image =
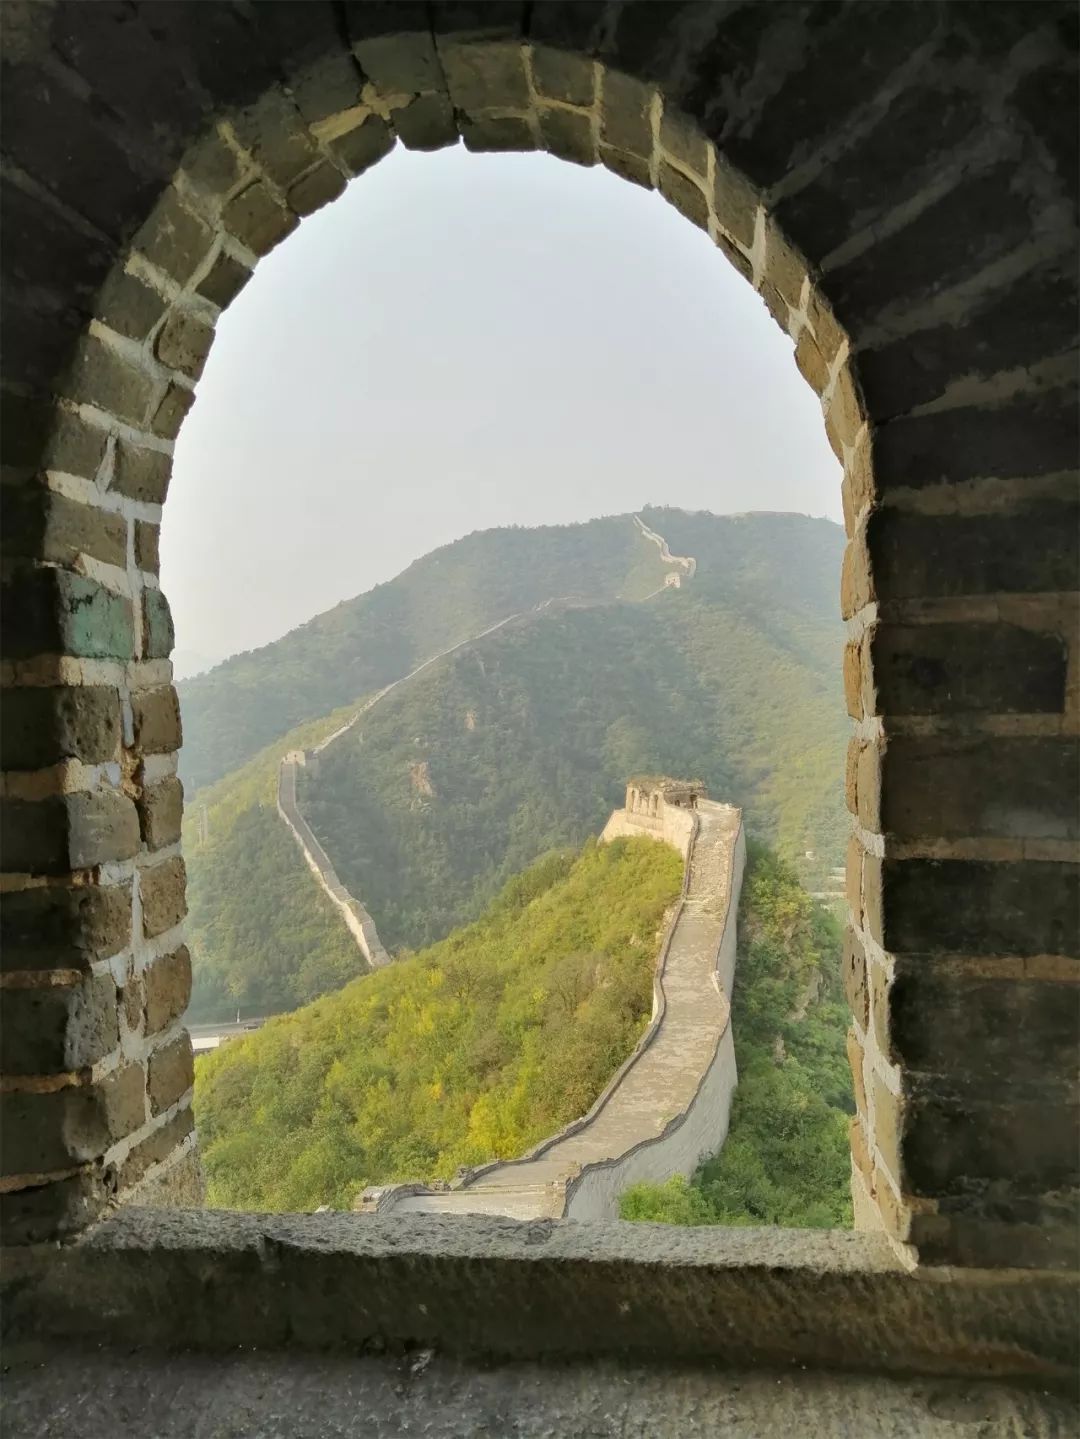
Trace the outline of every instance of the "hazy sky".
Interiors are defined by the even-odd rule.
[[[181,437],[162,531],[162,576],[176,619],[178,649],[217,658],[267,642],[335,603],[392,576],[423,553],[472,530],[507,524],[562,523],[659,503],[722,512],[788,510],[840,519],[840,471],[826,443],[818,402],[793,365],[792,348],[758,298],[706,237],[657,196],[614,177],[538,155],[474,156],[459,148],[421,156],[399,148],[266,258],[225,316]]]

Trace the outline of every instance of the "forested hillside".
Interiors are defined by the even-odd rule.
[[[439,662],[390,694],[323,756],[317,778],[305,774],[301,803],[345,883],[370,907],[386,945],[417,947],[476,917],[504,881],[551,847],[581,844],[620,802],[628,774],[651,771],[701,776],[715,797],[743,805],[749,830],[774,845],[810,879],[841,860],[846,833],[841,771],[848,727],[839,681],[842,632],[835,605],[843,534],[834,524],[788,515],[725,517],[646,509],[642,515],[679,553],[697,556],[698,572],[690,583],[642,602],[557,606],[532,614]],[[314,745],[355,711],[349,704],[274,741],[229,775],[191,796],[185,826],[195,978],[193,1018],[223,1018],[239,1004],[246,1014],[276,1012],[313,998],[363,962],[342,947],[347,936],[319,891],[274,810],[277,760],[289,748]],[[648,569],[658,550],[624,517],[587,530],[607,550],[613,525],[628,535],[640,562],[634,582],[654,589],[661,573]],[[538,532],[512,531],[515,547]],[[800,858],[810,848],[818,857],[815,869]]]
[[[742,894],[732,1020],[739,1082],[734,1098],[729,1136],[721,1152],[704,1164],[690,1183],[678,1177],[663,1185],[640,1184],[625,1193],[621,1205],[622,1218],[685,1224],[777,1224],[793,1227],[851,1226],[848,1123],[854,1107],[844,1041],[849,1017],[840,971],[840,931],[837,922],[799,886],[792,871],[761,846],[751,846]]]
[[[642,838],[550,854],[507,884],[479,921],[426,949],[198,1060],[196,1075],[196,1110],[211,1205],[277,1210],[349,1207],[363,1186],[395,1180],[451,1178],[458,1166],[518,1154],[588,1109],[647,1025],[664,918],[681,888],[682,860],[670,847]]]
[[[662,583],[665,569],[656,546],[643,538],[629,514],[570,526],[500,529],[473,533],[418,560],[397,577],[333,608],[265,647],[235,657],[180,686],[185,731],[180,773],[191,790],[215,781],[292,728],[379,689],[460,640],[513,613],[530,608],[554,596],[572,596],[584,601],[642,597]],[[358,564],[356,588],[363,586],[363,569]]]

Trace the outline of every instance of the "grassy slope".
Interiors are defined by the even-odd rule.
[[[632,1047],[650,1015],[652,974],[665,912],[678,894],[683,864],[673,849],[642,839],[553,854],[510,882],[480,920],[431,947],[199,1059],[195,1101],[211,1204],[276,1210],[347,1207],[363,1185],[399,1179],[447,1178],[461,1165],[515,1155],[586,1110]]]
[[[728,1140],[719,1154],[706,1162],[690,1184],[678,1177],[663,1185],[642,1184],[626,1192],[621,1203],[622,1218],[682,1224],[780,1224],[790,1227],[850,1226],[848,1120],[854,1109],[844,1041],[850,1014],[841,989],[839,925],[798,884],[790,869],[761,847],[752,847],[740,906],[739,943],[732,1022],[739,1075]]]

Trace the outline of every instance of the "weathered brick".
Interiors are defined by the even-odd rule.
[[[146,416],[154,393],[154,381],[132,361],[111,348],[99,336],[87,335],[80,343],[63,384],[63,393],[72,400],[93,405],[135,425],[141,424]]]
[[[134,541],[134,552],[136,565],[145,572],[157,575],[160,565],[159,541],[160,537],[160,527],[150,522],[140,520],[135,522]]]
[[[144,754],[171,753],[179,748],[182,742],[182,731],[178,698],[173,686],[158,686],[150,689],[135,691],[131,698],[135,744]]]
[[[137,276],[114,268],[95,302],[95,312],[98,319],[118,334],[141,341],[148,335],[164,314],[167,302],[161,295]]]
[[[159,849],[180,839],[183,799],[183,788],[178,778],[171,777],[145,788],[139,801],[139,808],[143,840],[150,849]]]
[[[705,195],[698,185],[668,164],[663,161],[659,167],[658,186],[660,193],[686,218],[699,227],[705,228],[708,220],[708,209]]]
[[[441,91],[415,96],[409,103],[394,110],[392,119],[395,132],[406,149],[421,151],[432,151],[458,143],[460,138],[451,105],[447,96]]]
[[[222,308],[226,307],[247,283],[251,276],[252,271],[223,249],[216,256],[209,269],[196,286],[196,293]]]
[[[190,1105],[177,1113],[133,1147],[122,1164],[118,1177],[118,1188],[121,1193],[140,1181],[153,1166],[167,1160],[194,1130],[194,1118]]]
[[[287,199],[290,209],[298,215],[305,216],[313,213],[340,196],[344,191],[346,182],[340,171],[325,161],[293,184],[287,192]]]
[[[857,816],[862,827],[869,832],[880,832],[882,827],[882,751],[878,746],[867,744],[860,747],[856,783],[858,797]]]
[[[883,602],[910,598],[1005,593],[1042,593],[1080,590],[1080,511],[1071,503],[1038,501],[1006,513],[972,516],[914,514],[882,507],[869,515],[865,532],[878,595]]]
[[[608,170],[622,178],[645,188],[651,188],[652,184],[648,160],[601,144],[599,148],[599,157],[601,162]]]
[[[363,71],[383,94],[416,93],[441,89],[443,85],[442,71],[426,16],[419,15],[416,30],[382,35],[371,35],[354,31],[353,49]],[[359,18],[356,6],[351,6],[350,25]]]
[[[795,362],[800,372],[816,393],[820,395],[827,385],[829,376],[828,367],[816,342],[808,330],[804,329],[800,335],[795,351]]]
[[[770,224],[766,231],[764,281],[774,287],[791,308],[799,307],[807,272],[805,263],[775,225]]]
[[[904,1131],[905,1113],[905,1102],[889,1090],[876,1072],[872,1081],[873,1103],[873,1136],[874,1146],[879,1162],[885,1166],[898,1186],[902,1187],[905,1177],[900,1151],[901,1139]]]
[[[142,593],[143,638],[143,658],[167,658],[172,652],[175,637],[171,611],[164,593],[158,588],[146,587]]]
[[[515,43],[495,43],[475,44],[444,40],[440,36],[437,46],[451,100],[456,109],[465,111],[475,116],[491,109],[506,109],[527,110],[531,102],[522,47]]]
[[[857,782],[859,751],[861,747],[860,741],[856,738],[852,738],[849,742],[846,753],[845,772],[845,805],[850,813],[856,814],[858,807]]]
[[[287,188],[316,161],[318,152],[293,101],[277,88],[267,91],[252,105],[233,114],[230,120],[237,138],[263,171],[279,186]]]
[[[647,159],[651,156],[653,148],[651,109],[655,91],[639,82],[613,70],[604,70],[601,118],[601,139],[614,149]]]
[[[0,753],[4,769],[32,771],[71,757],[90,764],[118,759],[121,732],[119,694],[116,689],[92,686],[10,688],[0,694]]]
[[[915,1195],[968,1194],[982,1184],[996,1183],[1017,1194],[1042,1194],[1075,1187],[1080,1181],[1076,1141],[1080,1112],[1075,1103],[1014,1097],[1007,1103],[995,1098],[917,1096],[911,1104],[903,1136],[902,1159],[906,1181]]]
[[[874,712],[883,714],[1060,713],[1064,706],[1067,656],[1062,636],[1004,624],[952,623],[913,625],[882,623],[874,626],[867,640],[875,699]]]
[[[172,467],[172,457],[162,452],[137,445],[125,439],[118,439],[115,449],[113,474],[110,489],[127,497],[151,504],[162,504],[166,498]]]
[[[4,555],[32,557],[53,564],[72,567],[82,554],[118,567],[126,567],[127,523],[123,516],[80,502],[40,484],[27,483],[17,487],[5,486],[0,492],[0,533]]]
[[[144,933],[149,939],[177,925],[186,913],[185,887],[186,871],[183,859],[177,855],[153,867],[140,870],[139,885],[142,901]]]
[[[531,53],[531,66],[534,85],[538,93],[544,97],[583,107],[589,107],[594,103],[596,87],[594,62],[582,56],[543,46],[534,46]]]
[[[748,249],[753,245],[757,212],[760,202],[759,194],[745,177],[718,154],[716,160],[713,201],[718,222],[732,237]]]
[[[98,1168],[92,1166],[64,1179],[0,1194],[0,1225],[8,1245],[35,1244],[67,1238],[82,1231],[100,1216],[112,1196],[104,1173]]]
[[[527,120],[511,116],[472,116],[461,113],[459,120],[462,138],[467,149],[473,152],[526,152],[537,149],[537,143],[532,130]]]
[[[212,232],[183,202],[175,189],[169,189],[155,208],[150,218],[135,237],[133,248],[139,251],[156,266],[182,285],[191,277],[209,251],[212,243]]]
[[[1012,957],[1073,953],[1080,924],[1080,868],[1063,862],[905,859],[880,862],[864,876],[867,923],[875,941],[894,954],[945,954]]]
[[[95,479],[106,451],[108,436],[105,429],[92,425],[75,412],[56,408],[52,412],[52,421],[40,455],[40,468],[88,479]]]
[[[539,122],[544,148],[553,154],[571,162],[589,166],[596,163],[596,148],[589,116],[553,107],[539,107]]]
[[[152,1114],[157,1115],[178,1101],[191,1087],[194,1081],[194,1062],[190,1037],[185,1031],[174,1041],[155,1050],[149,1057],[147,1086]]]
[[[151,430],[157,436],[167,439],[175,439],[179,432],[181,426],[195,399],[194,391],[178,383],[169,383],[165,394],[156,407],[151,422]]]
[[[875,1009],[882,1011],[875,1027],[887,1041],[886,1054],[913,1071],[955,1076],[963,1080],[976,1078],[985,1092],[1006,1095],[1021,1082],[1057,1082],[1068,1088],[1072,1084],[1080,1035],[1080,1005],[1074,984],[1010,978],[983,978],[944,972],[924,961],[900,961],[889,991],[875,996]]]
[[[153,1034],[165,1028],[185,1012],[190,998],[192,977],[191,959],[187,948],[182,946],[171,954],[158,958],[145,971],[143,979],[145,999],[146,1033]]]
[[[394,136],[382,119],[374,115],[368,117],[359,125],[329,143],[329,147],[351,176],[360,175],[391,151],[394,144]]]
[[[853,1090],[858,1114],[866,1117],[868,1110],[864,1074],[864,1050],[854,1029],[848,1029],[846,1041],[846,1049],[852,1076]]]
[[[842,560],[840,595],[841,614],[846,619],[850,619],[876,598],[875,582],[871,574],[871,569],[864,531],[860,531],[848,542]]]
[[[295,104],[310,126],[358,105],[364,80],[355,59],[349,53],[332,53],[321,56],[290,78],[290,88]]]
[[[4,585],[0,613],[3,652],[11,659],[41,654],[69,654],[77,657],[131,659],[133,655],[133,614],[129,599],[86,577],[62,569],[48,568],[21,572]]]
[[[32,1075],[73,1072],[89,1067],[116,1048],[119,1038],[116,986],[110,974],[88,975],[77,984],[5,989],[3,1005],[5,1030],[4,1067],[6,1074]]]
[[[845,993],[853,1015],[865,1034],[869,1026],[869,996],[865,952],[857,936],[848,926],[844,935],[842,961],[842,970]]]
[[[173,309],[156,339],[155,350],[158,359],[169,368],[179,370],[195,380],[201,375],[214,338],[214,327],[190,312]]]
[[[843,658],[843,683],[848,714],[853,718],[861,718],[863,714],[862,694],[863,690],[863,658],[862,645],[858,643],[849,643],[845,646]]]
[[[27,969],[84,968],[93,960],[114,955],[126,947],[131,937],[131,884],[111,886],[87,885],[49,885],[6,894],[0,910],[0,964],[6,972]]]
[[[1069,839],[1078,837],[1077,796],[1080,792],[1080,754],[1073,738],[985,737],[893,737],[883,755],[882,822],[888,832],[903,838],[953,838],[983,835],[1000,837]]]
[[[138,818],[134,803],[119,790],[101,789],[49,797],[38,801],[7,801],[0,819],[3,835],[3,867],[6,871],[39,874],[62,874],[70,870],[88,868],[113,860],[129,859],[139,848]]]
[[[296,228],[298,221],[296,216],[281,206],[262,181],[255,181],[226,204],[222,211],[222,222],[227,231],[258,255],[264,255]]]
[[[145,1007],[145,994],[141,977],[135,975],[131,975],[126,978],[123,988],[119,993],[119,1002],[127,1029],[134,1033],[139,1033],[142,1029]]]
[[[5,1175],[44,1174],[99,1158],[108,1147],[140,1127],[145,1122],[145,1075],[141,1066],[129,1063],[95,1084],[77,1085],[46,1093],[10,1093],[0,1096],[0,1111],[4,1120],[0,1126],[0,1166]]]
[[[215,130],[205,135],[185,152],[182,167],[185,176],[195,189],[219,199],[236,184],[241,174],[240,160],[235,151]]]
[[[661,117],[659,135],[661,145],[668,155],[681,165],[695,173],[699,179],[704,180],[706,171],[708,143],[698,126],[685,113],[665,107]]]

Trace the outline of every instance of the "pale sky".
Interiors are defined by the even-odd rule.
[[[508,524],[565,523],[661,503],[716,513],[782,509],[841,520],[840,470],[826,442],[818,401],[795,369],[791,345],[752,290],[706,237],[657,196],[610,175],[538,155],[470,155],[460,147],[425,156],[398,149],[269,255],[222,319],[195,405],[181,433],[162,532],[162,577],[176,620],[177,649],[215,659],[266,643],[327,608],[391,577],[420,555],[473,530]]]

